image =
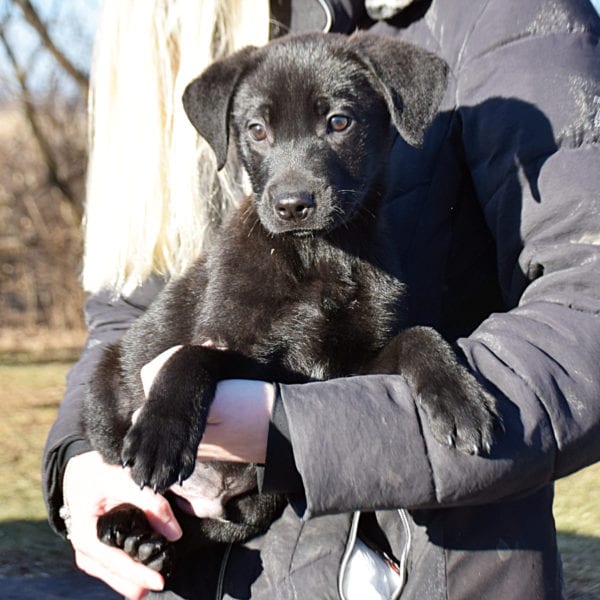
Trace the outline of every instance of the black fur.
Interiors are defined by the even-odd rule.
[[[433,55],[391,39],[357,33],[353,36],[311,35],[284,38],[260,49],[248,48],[210,67],[186,89],[183,102],[193,124],[212,146],[222,167],[232,140],[252,182],[253,196],[227,220],[213,249],[183,277],[170,283],[145,315],[128,332],[122,342],[107,350],[92,382],[86,402],[86,426],[91,442],[109,462],[130,465],[133,480],[161,491],[191,474],[216,383],[223,378],[239,377],[291,383],[362,373],[400,373],[408,379],[429,417],[433,433],[440,442],[470,453],[489,451],[495,419],[494,404],[434,330],[407,326],[402,317],[404,285],[390,274],[398,271],[387,250],[390,239],[378,215],[380,199],[385,195],[389,152],[396,130],[411,143],[419,142],[438,105],[445,87],[446,65]],[[243,482],[243,492],[224,506],[229,522],[195,520],[205,543],[242,541],[265,530],[282,509],[285,498],[256,493],[252,466],[213,465]],[[175,344],[185,344],[160,371],[145,402],[139,374],[141,367],[161,352]],[[123,534],[123,511],[115,519],[111,512],[98,522],[101,537],[124,548],[127,538],[140,535],[137,517],[131,535]],[[162,540],[148,562],[158,567],[164,548]],[[140,542],[126,546],[139,559]],[[131,414],[143,404],[138,420],[131,426]],[[227,351],[200,346],[210,340]]]

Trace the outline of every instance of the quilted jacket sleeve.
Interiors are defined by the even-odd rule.
[[[600,200],[600,21],[586,2],[508,2],[501,8],[491,1],[481,15],[460,65],[458,103],[462,107],[464,146],[476,190],[497,246],[500,281],[507,303],[518,306],[507,314],[493,315],[460,345],[473,368],[507,399],[505,406],[509,424],[523,423],[523,441],[545,448],[543,460],[548,477],[560,477],[599,458],[600,408]],[[491,120],[487,111],[467,108],[467,99],[470,106],[496,105],[496,115]],[[538,128],[517,127],[519,118],[542,121]],[[516,27],[511,21],[520,12]],[[512,37],[505,36],[511,26]]]
[[[466,456],[443,447],[432,440],[426,421],[401,377],[372,376],[300,386],[281,386],[296,463],[306,489],[307,515],[355,509],[404,507],[421,508],[482,503],[526,493],[600,459],[600,84],[599,19],[587,1],[491,0],[472,4],[470,30],[461,33],[452,68],[456,83],[456,114],[469,173],[497,248],[499,278],[505,300],[511,311],[490,315],[470,336],[457,342],[473,372],[498,400],[505,426],[490,458]],[[444,3],[438,2],[437,26],[444,25],[446,37],[460,26],[443,16]]]

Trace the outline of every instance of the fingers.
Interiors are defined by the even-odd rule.
[[[127,598],[140,599],[150,590],[161,590],[164,585],[163,577],[157,572],[134,560],[121,550],[106,545],[97,538],[97,519],[119,504],[130,503],[144,511],[152,527],[169,540],[173,541],[179,538],[182,533],[168,502],[164,497],[148,489],[140,490],[130,477],[128,471],[118,466],[106,464],[97,452],[90,452],[70,458],[63,479],[63,496],[67,509],[69,538],[75,551],[77,565],[87,573],[98,578]]]
[[[134,560],[121,550],[106,545],[97,538],[96,527],[96,520],[76,513],[72,515],[70,539],[75,551],[75,558],[78,567],[90,575],[99,578],[116,591],[127,598],[134,599],[142,598],[150,590],[162,590],[164,586],[164,579],[159,573]]]
[[[170,541],[177,541],[182,535],[182,529],[177,521],[169,503],[164,497],[158,494],[154,494],[150,489],[143,490],[153,497],[147,499],[143,506],[138,505],[144,511],[149,522],[153,529],[162,535]]]
[[[170,541],[175,541],[181,537],[182,531],[180,526],[176,519],[169,502],[160,494],[156,493],[147,487],[141,489],[134,483],[129,474],[129,469],[124,469],[117,467],[122,482],[118,487],[118,493],[114,496],[118,498],[118,502],[105,506],[105,512],[118,504],[129,503],[134,505],[141,509],[145,514],[152,528],[162,535]],[[112,489],[116,491],[114,486]]]
[[[208,340],[200,344],[203,346],[216,349],[219,350],[227,350],[227,346],[221,343],[222,344],[217,344],[212,340]]]
[[[101,580],[118,593],[131,600],[138,600],[144,597],[149,590],[160,591],[164,586],[164,579],[159,573],[133,560],[121,550],[109,547],[99,542],[99,548],[94,545],[90,548],[75,551],[75,558],[78,568],[90,575]],[[127,574],[124,578],[122,574]]]
[[[171,356],[180,349],[183,345],[176,345],[164,351],[142,367],[140,371],[140,375],[145,396],[147,397],[153,382],[157,374]],[[208,340],[201,345],[220,350],[227,350],[225,346],[215,344],[212,340]]]

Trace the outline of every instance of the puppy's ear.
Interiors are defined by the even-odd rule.
[[[365,33],[356,33],[349,38],[349,42],[356,55],[369,71],[377,91],[381,92],[386,102],[394,125],[405,140],[413,146],[421,146],[426,129],[433,119],[441,101],[446,88],[448,67],[445,61],[433,54],[415,46],[392,38]]]
[[[240,78],[249,63],[251,56],[258,49],[252,46],[248,46],[226,58],[215,62],[187,86],[183,95],[183,105],[188,117],[201,136],[206,139],[216,156],[218,170],[222,168],[226,163],[229,139],[229,115],[231,104],[231,100]]]

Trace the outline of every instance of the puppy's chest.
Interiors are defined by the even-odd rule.
[[[309,270],[290,287],[288,293],[278,298],[271,306],[268,318],[263,321],[264,326],[263,333],[254,340],[253,353],[267,356],[274,348],[274,353],[290,370],[304,372],[310,379],[321,379],[353,373],[388,341],[394,328],[399,290],[387,280],[385,275],[378,276],[370,269],[332,265],[320,265],[318,269]]]
[[[320,281],[321,286],[320,293],[315,299],[319,306],[322,323],[318,330],[319,346],[314,354],[328,365],[328,377],[348,374],[356,372],[366,360],[387,343],[397,329],[399,321],[399,309],[401,305],[402,287],[388,275],[372,267],[362,264],[351,273],[335,274]]]
[[[228,277],[218,279],[219,284],[211,289],[197,331],[197,337],[207,339],[270,364],[278,364],[309,379],[325,378],[354,372],[389,340],[394,329],[401,289],[394,280],[368,262],[329,254],[325,259],[302,262],[270,263],[263,261],[252,270],[238,267],[228,271]]]
[[[202,318],[203,328],[216,330],[232,344],[232,338],[238,339],[236,345],[243,344],[242,340],[247,339],[250,344],[270,341],[283,335],[297,343],[304,338],[321,338],[327,329],[335,329],[339,331],[356,329],[359,325],[357,317],[370,311],[368,306],[372,301],[364,283],[341,269],[320,269],[308,270],[300,276],[274,276],[256,272],[253,278],[229,278],[226,286],[217,293],[213,293]]]

